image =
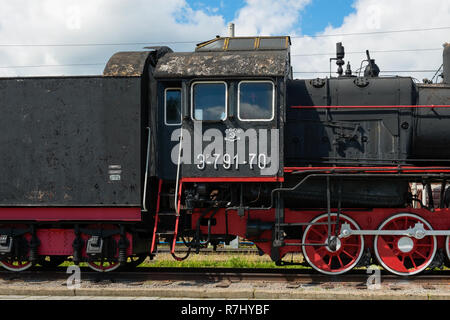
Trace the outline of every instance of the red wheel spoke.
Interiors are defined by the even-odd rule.
[[[344,264],[341,259],[339,255],[336,255],[336,257],[337,257],[339,262],[341,266],[342,269],[344,266]]]
[[[412,263],[415,269],[417,268],[417,266],[411,254],[409,255],[408,256]]]
[[[427,259],[427,256],[423,255],[420,251],[415,251],[414,253],[418,255],[424,259]]]
[[[1,265],[8,270],[18,272],[23,271],[31,267],[32,265],[32,263],[28,261],[7,260],[6,260],[2,261],[1,260]]]
[[[317,234],[318,236],[323,237],[324,237],[324,234],[323,234],[318,231],[313,227],[309,230]]]
[[[362,255],[364,243],[363,236],[351,236],[353,237],[341,239],[333,237],[336,242],[337,248],[333,251],[330,247],[326,246],[313,248],[304,246],[302,250],[306,261],[315,269],[320,272],[333,275],[347,272],[355,266]],[[328,242],[328,214],[324,214],[312,220],[310,225],[305,230],[303,237],[303,243],[315,243],[320,239],[322,243]],[[359,229],[358,225],[351,219],[344,215],[340,215],[340,224],[336,225],[336,214],[333,212],[330,220],[331,224],[330,230],[332,235],[339,229],[341,224],[346,223],[350,224],[351,228],[355,230]],[[315,223],[324,223],[320,225],[312,225]],[[346,260],[351,261],[345,264]],[[318,235],[321,238],[317,239]],[[308,231],[313,230],[313,232]]]
[[[324,252],[325,252],[324,256],[326,256],[327,253],[329,253],[326,248],[322,246],[323,247],[320,247],[317,249],[316,250],[317,253]]]
[[[327,265],[329,269],[331,269],[331,265],[333,257],[334,256],[330,256],[330,257],[329,261]]]
[[[416,274],[424,270],[433,260],[437,245],[436,236],[429,236],[423,239],[417,239],[405,236],[377,236],[375,239],[374,247],[377,258],[384,268],[393,273],[400,275],[409,275]],[[405,230],[413,226],[417,223],[422,223],[427,231],[432,229],[428,222],[421,217],[410,213],[401,213],[389,218],[380,226],[379,230]],[[418,263],[423,259],[424,263]]]
[[[356,244],[346,243],[343,245],[346,247],[360,247],[360,244]]]
[[[402,228],[398,226],[397,221],[393,221],[393,222],[395,229],[395,230],[399,230],[402,229]]]
[[[88,266],[95,270],[96,271],[102,272],[106,272],[114,270],[119,267],[119,263],[101,259],[101,261],[98,261],[88,262]]]
[[[308,241],[308,243],[313,244],[323,244],[324,242],[324,240],[314,240],[312,239]]]
[[[352,255],[345,250],[342,250],[342,253],[346,254],[347,256],[353,259],[354,258],[353,255]]]

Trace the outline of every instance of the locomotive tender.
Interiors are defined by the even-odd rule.
[[[443,83],[415,83],[411,77],[379,76],[380,70],[368,53],[364,74],[353,75],[349,65],[344,73],[344,48],[338,43],[336,61],[339,76],[304,80],[293,79],[289,37],[218,37],[197,45],[194,52],[177,53],[166,47],[149,47],[143,52],[120,52],[112,56],[101,76],[0,78],[1,135],[0,176],[0,264],[9,270],[22,271],[36,264],[57,265],[69,257],[76,263],[85,262],[96,271],[112,271],[120,266],[131,267],[154,255],[161,240],[169,241],[174,259],[183,260],[193,250],[198,252],[208,244],[215,246],[239,236],[254,242],[262,254],[268,254],[278,264],[289,264],[282,259],[289,253],[301,252],[307,264],[324,274],[341,274],[355,267],[377,263],[394,274],[413,275],[431,267],[440,267],[450,260],[450,193],[447,184],[450,180],[450,45],[444,46]],[[188,247],[187,255],[180,258],[174,248],[178,239]],[[437,184],[441,187],[437,199],[433,197],[432,187]],[[423,187],[424,197],[417,196],[417,186]]]

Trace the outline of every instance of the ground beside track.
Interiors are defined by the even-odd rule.
[[[450,292],[449,283],[443,284],[415,284],[414,281],[406,280],[400,283],[392,283],[383,280],[380,289],[369,290],[364,283],[327,282],[321,283],[280,283],[259,281],[251,283],[227,281],[210,282],[206,281],[153,281],[149,280],[144,282],[122,281],[113,282],[109,280],[96,282],[83,280],[79,289],[68,289],[64,281],[24,281],[16,280],[12,282],[3,278],[0,282],[0,297],[12,299],[27,299],[31,298],[48,299],[93,299],[92,297],[99,299],[119,298],[126,299],[147,298],[158,299],[178,299],[182,298],[193,299],[309,299],[315,300],[319,299],[332,300],[340,299],[361,300],[379,299],[400,300],[410,299],[429,300],[450,300]]]
[[[66,267],[61,267],[45,272],[37,267],[32,270],[17,274],[5,271],[0,271],[0,299],[17,300],[73,300],[90,300],[119,299],[124,300],[157,299],[265,299],[273,300],[282,299],[334,300],[338,299],[357,300],[385,299],[394,300],[450,300],[450,271],[438,272],[430,272],[409,278],[398,277],[381,272],[380,287],[371,289],[367,285],[368,275],[364,269],[338,277],[323,276],[309,269],[271,269],[269,275],[257,275],[265,273],[264,269],[253,269],[254,274],[245,275],[246,269],[240,269],[241,274],[227,273],[228,268],[218,269],[220,274],[196,274],[196,269],[140,268],[135,272],[96,273],[87,268],[81,268],[81,283],[79,288],[68,289]],[[194,261],[203,259],[212,260],[231,259],[226,255],[202,257],[201,253],[192,257]],[[150,264],[170,258],[160,254],[155,260],[143,264]],[[285,275],[277,279],[277,272]],[[182,274],[186,271],[190,271],[190,274]],[[259,260],[264,257],[254,257]],[[254,258],[246,257],[250,261]]]
[[[19,299],[75,299],[79,300],[106,299],[120,299],[131,300],[139,298],[146,299],[265,299],[273,300],[282,299],[335,300],[339,299],[356,300],[386,299],[391,300],[450,300],[450,275],[445,278],[425,275],[421,277],[406,279],[385,275],[382,276],[380,289],[368,289],[366,281],[366,275],[360,274],[347,277],[342,276],[337,278],[325,277],[315,274],[311,275],[306,273],[295,276],[290,275],[278,280],[273,278],[262,278],[258,280],[254,274],[249,280],[243,275],[228,276],[224,275],[215,276],[185,277],[186,280],[179,280],[184,276],[178,271],[176,277],[158,272],[122,273],[113,275],[107,274],[98,274],[82,268],[80,288],[67,288],[67,275],[63,272],[59,272],[56,276],[52,273],[29,274],[21,277],[7,273],[0,273],[0,298]]]

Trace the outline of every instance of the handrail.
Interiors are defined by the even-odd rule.
[[[148,169],[150,149],[150,144],[151,132],[150,127],[147,127],[148,133],[147,151],[146,160],[146,167],[144,181],[143,200],[143,210],[144,212],[148,212],[146,205],[147,183],[148,185]]]
[[[180,176],[181,158],[182,147],[183,135],[183,129],[181,126],[180,131],[180,139],[177,165],[177,172],[175,184],[174,206],[175,209],[177,214],[179,215],[179,207],[178,198],[179,180]]]

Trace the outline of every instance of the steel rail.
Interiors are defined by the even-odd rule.
[[[122,283],[153,281],[175,281],[214,282],[224,281],[239,282],[254,282],[263,281],[284,283],[288,282],[311,283],[323,283],[330,282],[337,283],[366,282],[368,275],[364,269],[354,270],[341,275],[326,275],[318,273],[311,273],[312,269],[254,269],[232,268],[149,268],[140,268],[136,271],[132,272],[122,272],[118,271],[110,273],[99,273],[86,268],[81,268],[81,273],[82,281],[89,281],[94,282],[109,281],[115,283]],[[391,283],[402,283],[406,281],[413,283],[422,283],[434,285],[448,285],[450,277],[450,270],[436,271],[426,271],[418,275],[407,277],[399,277],[386,272],[382,269],[381,274],[382,282]],[[67,279],[67,273],[59,268],[52,270],[38,272],[34,271],[25,271],[18,274],[4,271],[0,271],[0,279],[8,281],[23,281],[24,283],[31,282],[58,281]]]

